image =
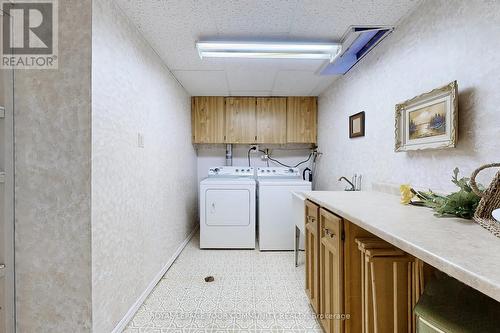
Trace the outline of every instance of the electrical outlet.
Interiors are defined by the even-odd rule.
[[[144,137],[143,133],[138,133],[138,139],[137,144],[139,148],[144,148]]]
[[[6,118],[5,117],[5,108],[1,106],[0,107],[0,119]]]
[[[251,145],[250,148],[254,148],[255,146],[255,151],[258,151],[259,149],[259,145],[255,144],[256,145]]]

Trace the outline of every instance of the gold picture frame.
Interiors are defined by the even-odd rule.
[[[458,139],[458,89],[457,80],[446,85],[428,92],[396,105],[395,120],[395,152],[411,151],[415,150],[451,148],[455,147]]]

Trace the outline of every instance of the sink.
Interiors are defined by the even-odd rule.
[[[498,221],[500,222],[500,208],[497,209],[492,212],[492,214],[493,218]]]

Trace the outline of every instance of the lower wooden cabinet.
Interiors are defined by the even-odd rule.
[[[342,318],[344,315],[343,286],[344,280],[343,257],[343,239],[342,220],[324,209],[320,209],[320,243],[319,247],[320,265],[319,269],[320,275],[320,307],[319,311],[321,324],[325,332],[330,333],[338,333],[343,332],[344,322]]]
[[[372,234],[347,220],[343,219],[344,233],[344,241],[343,245],[344,249],[344,311],[347,317],[344,325],[346,333],[357,332],[362,332],[362,320],[363,316],[362,305],[362,271],[360,263],[360,253],[355,239],[363,237],[373,237]]]
[[[306,283],[305,288],[311,304],[315,311],[319,314],[319,233],[319,223],[318,219],[319,215],[319,206],[309,201],[306,201],[305,208],[305,246],[306,258],[305,262],[306,270]]]
[[[371,234],[349,222],[309,201],[306,201],[306,292],[325,332],[329,333],[352,332],[361,332],[361,271],[359,263],[359,252],[355,241],[355,237],[367,236]]]
[[[306,293],[325,333],[415,333],[416,325],[413,309],[423,291],[425,283],[430,277],[435,269],[343,218],[310,201],[306,201],[305,227],[306,239]]]
[[[356,239],[361,256],[362,278],[363,308],[362,333],[388,332],[401,333],[413,333],[417,330],[413,309],[422,293],[425,282],[434,271],[430,266],[426,265],[420,260],[409,255],[403,251],[375,237],[361,238]]]
[[[320,303],[320,320],[324,331],[328,333],[353,332],[361,332],[362,326],[362,286],[361,267],[359,263],[360,257],[356,239],[360,237],[370,237],[372,234],[350,222],[320,207],[320,233],[321,237],[320,246],[320,289],[319,293]]]

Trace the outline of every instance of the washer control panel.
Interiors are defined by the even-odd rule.
[[[260,177],[264,177],[285,178],[301,178],[300,171],[298,168],[276,167],[259,167],[257,170],[257,176]]]
[[[219,167],[215,167],[209,168],[208,175],[210,177],[253,177],[254,175],[254,168],[252,167],[244,167],[223,166]]]

